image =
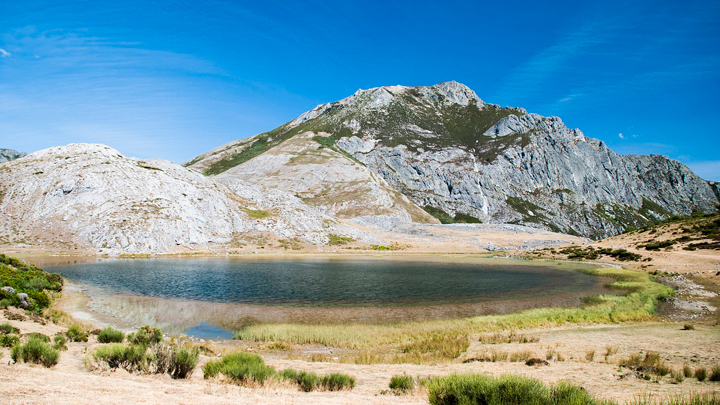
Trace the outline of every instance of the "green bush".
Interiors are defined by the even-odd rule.
[[[695,378],[699,381],[701,382],[707,379],[707,369],[705,368],[696,368],[695,371]]]
[[[291,380],[298,384],[299,388],[304,392],[308,392],[312,391],[316,389],[320,386],[320,379],[316,373],[303,371],[298,371],[290,369],[286,369],[280,373],[280,377],[286,379]]]
[[[12,347],[18,345],[20,341],[18,336],[14,334],[0,334],[0,347]]]
[[[67,345],[66,347],[67,340],[65,336],[61,334],[56,334],[53,338],[54,344],[55,342],[54,348],[57,350],[62,351],[67,350]]]
[[[67,330],[66,334],[68,338],[71,342],[88,342],[88,337],[87,333],[83,331],[79,324],[74,324]]]
[[[413,390],[415,385],[414,380],[412,376],[404,375],[395,375],[392,376],[389,384],[389,388],[395,391],[401,392],[405,393]]]
[[[199,351],[197,348],[188,349],[188,348],[179,347],[174,350],[171,357],[169,369],[168,371],[173,379],[184,379],[190,377],[197,363]]]
[[[203,366],[204,378],[209,378],[221,374],[240,383],[256,382],[262,384],[269,377],[275,374],[274,368],[265,365],[261,357],[256,355],[243,352],[238,352],[226,355],[219,361],[212,361],[207,363]]]
[[[111,327],[107,327],[101,331],[98,335],[98,342],[103,343],[122,343],[125,337],[124,333]]]
[[[93,354],[93,360],[100,362],[104,362],[111,368],[122,368],[130,372],[141,371],[147,370],[146,355],[147,348],[142,345],[131,345],[127,346],[120,344],[114,344],[110,346],[99,347]]]
[[[147,346],[153,344],[160,343],[163,339],[162,331],[158,328],[153,327],[146,325],[140,327],[136,333],[132,333],[129,335],[127,337],[128,342],[135,345],[145,345]]]
[[[321,382],[321,386],[325,389],[329,391],[337,391],[345,389],[350,389],[354,388],[355,384],[355,379],[349,375],[337,373],[333,373],[322,377]]]
[[[22,346],[18,345],[13,347],[11,353],[12,361],[41,364],[48,368],[58,363],[59,357],[59,352],[51,347],[44,341],[36,337],[32,337]]]
[[[507,375],[495,378],[479,375],[452,375],[448,376],[430,379],[427,383],[429,402],[434,405],[457,404],[514,404],[545,405],[562,404],[573,405],[602,403],[592,398],[584,389],[565,383],[552,387],[548,387],[536,380],[525,377]]]

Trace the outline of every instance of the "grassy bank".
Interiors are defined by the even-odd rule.
[[[505,315],[485,316],[462,319],[400,323],[385,325],[361,324],[326,325],[282,324],[265,324],[249,325],[234,334],[237,339],[261,342],[284,342],[298,344],[320,344],[328,346],[355,349],[370,349],[385,346],[395,346],[405,353],[412,352],[413,348],[428,346],[420,351],[430,352],[446,346],[444,342],[457,346],[452,340],[475,334],[507,329],[523,329],[539,327],[550,327],[568,324],[602,324],[649,320],[654,316],[658,298],[669,296],[673,289],[654,282],[651,276],[644,273],[621,269],[598,268],[584,271],[595,276],[613,278],[608,287],[625,292],[625,295],[603,295],[592,297],[582,307],[533,309]]]

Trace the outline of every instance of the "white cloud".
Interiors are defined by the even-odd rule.
[[[5,50],[1,48],[0,49],[0,57],[4,58],[6,57],[10,57],[11,55],[11,53],[10,53]]]
[[[618,137],[621,139],[625,139],[625,135],[624,137],[623,133],[619,133]]]

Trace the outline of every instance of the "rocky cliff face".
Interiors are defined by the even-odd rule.
[[[4,149],[0,148],[0,163],[2,163],[13,160],[23,157],[27,155],[25,152],[20,152],[10,149]]]
[[[219,179],[208,178],[197,172],[163,160],[140,160],[122,156],[118,151],[103,145],[76,144],[39,151],[22,159],[0,164],[0,244],[53,247],[67,251],[84,250],[105,254],[162,253],[189,249],[238,248],[260,238],[293,239],[293,243],[322,245],[328,242],[330,233],[360,239],[368,238],[366,234],[304,204],[297,198],[281,190],[272,189],[229,178]]]
[[[688,215],[694,210],[715,211],[720,201],[716,186],[701,179],[680,163],[662,156],[621,156],[611,151],[600,141],[584,136],[580,130],[567,128],[559,118],[529,114],[521,108],[504,108],[483,102],[472,90],[455,81],[428,87],[383,87],[357,92],[344,100],[319,106],[275,130],[210,151],[188,163],[209,175],[227,172],[246,175],[255,171],[273,150],[299,136],[311,139],[360,163],[391,186],[445,222],[515,223],[595,238],[617,234],[629,226],[639,226],[673,215]],[[301,196],[305,190],[293,190]]]

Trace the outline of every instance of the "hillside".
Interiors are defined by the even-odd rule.
[[[306,205],[288,193],[229,179],[218,181],[164,160],[140,160],[123,156],[117,151],[104,145],[75,144],[43,150],[0,166],[0,244],[16,246],[52,248],[66,252],[112,254],[126,254],[184,252],[217,248],[222,250],[261,244],[258,240],[281,241],[295,245],[322,245],[328,242],[331,234],[356,239],[368,239],[367,233],[339,223],[333,218]]]
[[[254,173],[256,182],[265,183],[281,177],[288,183],[302,182],[305,173],[314,171],[301,161],[295,161],[291,171],[286,165],[276,167],[272,174],[255,171],[278,154],[289,140],[315,140],[317,149],[327,148],[365,167],[390,186],[445,223],[472,222],[521,224],[569,234],[597,238],[618,234],[628,227],[640,227],[674,215],[689,215],[694,211],[715,212],[720,201],[719,185],[701,179],[680,163],[662,156],[622,156],[613,152],[601,141],[586,137],[579,129],[568,129],[558,117],[543,117],[520,108],[505,108],[484,102],[469,88],[455,81],[428,87],[382,87],[359,91],[346,99],[318,106],[275,130],[222,146],[199,156],[186,164],[210,176],[234,177]],[[303,194],[309,190],[301,188],[293,190],[296,195],[319,206],[362,204],[354,193],[321,197]],[[335,177],[325,176],[325,184],[332,183]],[[370,187],[366,178],[364,187]]]

